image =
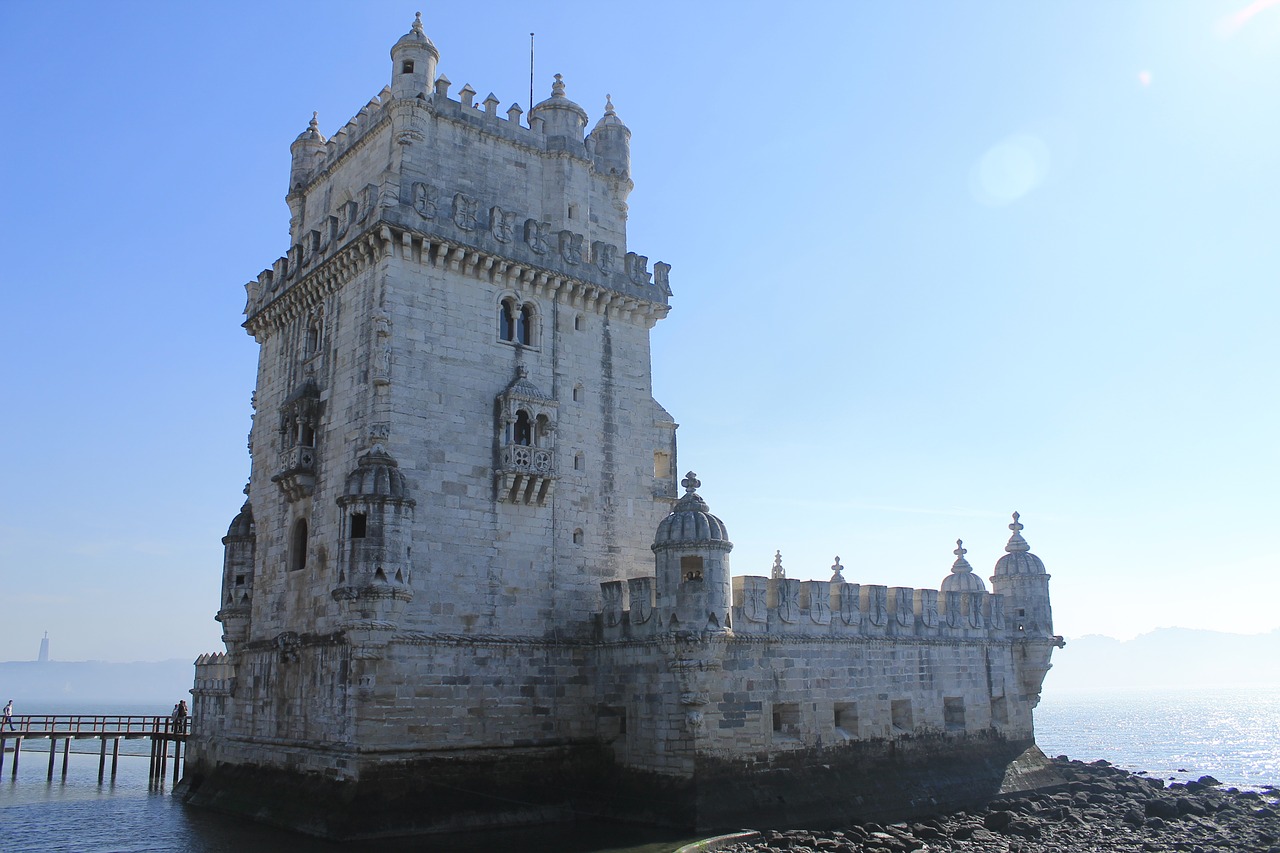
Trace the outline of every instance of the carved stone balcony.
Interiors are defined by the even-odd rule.
[[[498,500],[502,502],[543,505],[552,492],[557,476],[553,449],[519,444],[508,444],[501,449],[500,461],[495,473]]]
[[[295,501],[313,494],[315,485],[316,452],[314,447],[297,445],[280,453],[277,467],[278,471],[272,478],[272,482],[277,483],[289,501]]]

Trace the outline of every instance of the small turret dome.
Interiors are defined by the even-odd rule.
[[[597,122],[593,129],[593,133],[598,130],[614,127],[619,128],[626,129],[625,125],[617,115],[611,100],[611,94],[606,94],[606,101],[605,112]]]
[[[1013,520],[1009,527],[1013,532],[1005,548],[1006,554],[997,561],[994,571],[996,577],[1007,575],[1043,575],[1047,572],[1040,558],[1029,551],[1029,546],[1020,533],[1024,526],[1019,522],[1020,514],[1014,511]]]
[[[382,445],[378,444],[358,460],[357,467],[346,479],[343,499],[348,500],[355,498],[378,498],[398,500],[411,503],[407,482],[395,459],[386,452]]]
[[[325,137],[319,132],[318,125],[318,112],[314,112],[307,128],[300,133],[294,141],[293,145],[296,146],[300,144],[311,146],[323,146],[327,141]]]
[[[425,50],[433,54],[438,60],[439,54],[438,49],[426,34],[421,19],[421,12],[416,12],[414,21],[409,32],[405,34],[396,42],[391,51],[393,58],[403,50]]]
[[[544,124],[543,130],[549,140],[562,137],[581,144],[588,119],[586,111],[579,105],[566,97],[562,75],[555,74],[551,97],[535,105],[529,113],[529,120],[541,119]]]
[[[247,499],[232,521],[228,529],[226,539],[232,539],[250,538],[255,536],[255,523],[250,503]]]
[[[703,542],[720,542],[730,545],[724,523],[710,512],[707,504],[695,491],[701,484],[692,471],[680,483],[688,491],[677,503],[670,514],[660,522],[655,538],[654,547],[672,544],[683,544]]]
[[[957,547],[953,552],[957,557],[951,569],[951,573],[942,581],[941,588],[942,592],[985,592],[986,588],[981,578],[974,574],[971,566],[963,556],[968,552],[963,547],[962,540],[957,539],[956,543]]]

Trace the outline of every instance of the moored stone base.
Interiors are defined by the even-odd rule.
[[[1064,780],[1034,744],[1009,742],[995,737],[950,738],[924,735],[784,753],[754,762],[700,758],[694,779],[634,771],[616,765],[610,752],[592,744],[521,750],[491,750],[460,755],[376,760],[360,755],[358,778],[342,780],[316,773],[245,764],[188,765],[184,782],[185,802],[326,838],[349,839],[471,831],[604,818],[702,831],[740,827],[833,827],[854,821],[892,820],[976,805],[1001,794],[1061,784]]]

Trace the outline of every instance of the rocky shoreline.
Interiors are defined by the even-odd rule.
[[[1170,784],[1099,761],[1087,764],[1060,756],[1053,761],[1069,782],[1064,786],[991,801],[984,808],[887,825],[867,823],[832,831],[764,831],[706,848],[731,853],[900,853],[939,851],[974,853],[1087,853],[1094,851],[1186,851],[1190,853],[1280,853],[1280,789],[1270,786],[1254,791],[1223,787],[1209,775],[1192,782]]]

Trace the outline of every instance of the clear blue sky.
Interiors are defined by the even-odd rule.
[[[735,574],[766,574],[778,548],[791,576],[825,578],[837,553],[850,580],[935,588],[949,569],[957,536],[984,577],[1002,552],[1011,510],[1022,512],[1026,538],[1050,569],[1058,632],[1126,637],[1166,625],[1260,633],[1280,626],[1276,482],[1280,482],[1277,299],[1280,204],[1280,4],[1227,1],[934,3],[486,3],[421,6],[451,81],[528,107],[528,32],[538,32],[537,99],[558,71],[595,121],[608,92],[634,134],[630,246],[672,266],[673,313],[654,330],[655,395],[680,422],[680,468],[699,472],[705,497],[730,528]],[[223,533],[242,500],[256,346],[240,328],[244,283],[286,250],[288,146],[316,109],[330,135],[390,80],[389,50],[419,7],[402,3],[10,3],[0,4],[0,282],[3,286],[0,542],[0,659],[33,659],[45,629],[58,659],[191,657],[220,647],[216,612]]]

